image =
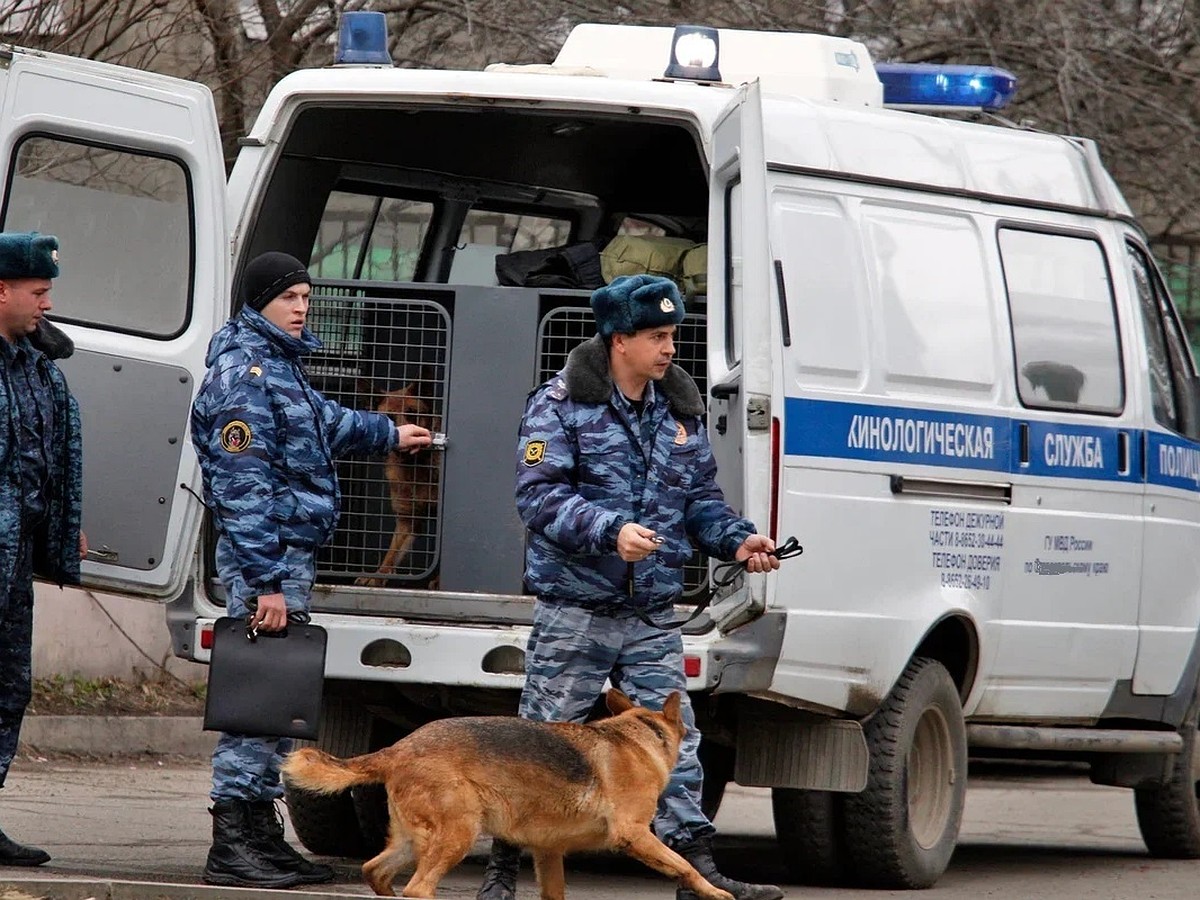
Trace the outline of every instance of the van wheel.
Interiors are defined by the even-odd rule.
[[[1135,789],[1135,807],[1140,832],[1151,855],[1162,858],[1187,859],[1200,857],[1200,809],[1198,805],[1200,774],[1196,759],[1197,747],[1197,728],[1195,718],[1190,716],[1183,734],[1183,751],[1173,757],[1169,780],[1157,786]]]
[[[727,784],[732,778],[734,768],[735,752],[733,748],[702,737],[697,753],[703,772],[703,778],[701,790],[701,809],[705,816],[711,821],[715,818],[721,805]]]
[[[339,856],[364,859],[369,857],[359,825],[351,792],[329,795],[322,795],[285,786],[285,798],[293,828],[300,843],[313,854],[328,856]],[[296,741],[296,746],[314,746],[335,756],[344,757],[367,753],[371,722],[371,715],[361,704],[327,684],[323,700],[320,733],[317,742]]]
[[[772,807],[777,838],[790,876],[799,884],[818,886],[835,886],[844,882],[846,874],[843,811],[845,796],[836,792],[775,788],[772,792]]]
[[[855,878],[865,885],[896,889],[926,888],[933,885],[946,868],[955,848],[965,800],[967,768],[967,747],[965,726],[958,691],[947,670],[934,659],[918,658],[911,661],[888,698],[865,726],[870,759],[867,785],[863,793],[847,795],[845,803],[846,843],[849,858],[855,861]]]

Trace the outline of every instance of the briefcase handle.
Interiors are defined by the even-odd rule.
[[[260,637],[286,637],[288,633],[287,624],[281,630],[272,632],[259,632],[256,626],[251,626],[251,617],[248,616],[245,623],[247,640],[254,642]],[[300,625],[309,624],[311,620],[310,614],[303,610],[292,610],[287,612],[287,623]],[[250,598],[246,604],[252,614],[257,608],[257,598]]]

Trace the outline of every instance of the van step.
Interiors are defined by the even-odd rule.
[[[1184,747],[1179,733],[1160,731],[1135,731],[1129,730],[972,724],[967,727],[967,736],[970,749],[1040,750],[1115,753],[1180,753]]]

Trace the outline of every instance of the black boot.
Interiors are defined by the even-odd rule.
[[[261,852],[254,840],[249,803],[243,800],[224,799],[216,802],[210,810],[213,817],[213,844],[209,852],[202,878],[205,883],[217,885],[274,888],[292,887],[302,882],[299,873],[279,868]]]
[[[48,853],[41,849],[17,843],[0,831],[0,866],[20,866],[29,867],[42,865],[51,859]]]
[[[273,801],[267,800],[248,803],[254,845],[261,855],[279,869],[297,873],[304,884],[320,884],[334,880],[335,872],[331,866],[312,862],[304,857],[286,842],[282,820]]]
[[[482,885],[475,900],[516,900],[516,885],[520,860],[520,849],[516,846],[503,841],[494,837]]]
[[[705,836],[683,844],[672,845],[672,849],[690,862],[696,870],[708,880],[714,887],[727,891],[737,900],[782,900],[784,893],[779,887],[771,885],[751,884],[734,880],[723,875],[718,871],[712,853],[711,838]],[[677,889],[676,900],[699,900],[698,896],[692,891],[681,887]]]

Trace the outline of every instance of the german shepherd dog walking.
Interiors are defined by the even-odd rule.
[[[426,454],[412,454],[396,449],[387,455],[384,465],[384,472],[388,487],[390,505],[395,521],[389,546],[376,572],[372,575],[359,577],[355,583],[360,586],[383,587],[390,583],[385,576],[395,574],[412,547],[419,523],[435,511],[438,498],[438,464]],[[433,414],[430,403],[419,395],[420,382],[414,382],[383,394],[376,410],[391,417],[397,425],[414,424],[435,432],[440,430],[440,418]]]
[[[618,850],[665,874],[706,900],[734,900],[730,894],[711,885],[692,865],[660,841],[649,829],[660,795],[666,787],[685,732],[679,693],[672,693],[661,712],[635,706],[624,693],[610,689],[605,702],[615,716],[588,723],[540,723],[512,717],[447,718],[426,724],[387,749],[343,761],[312,748],[297,749],[287,757],[282,770],[290,786],[329,795],[359,784],[384,783],[391,817],[386,849],[363,865],[363,877],[376,894],[392,896],[392,881],[413,855],[417,865],[401,896],[431,898],[443,876],[463,859],[482,831],[531,850],[543,900],[561,900],[564,896],[564,853],[586,850]]]

